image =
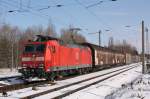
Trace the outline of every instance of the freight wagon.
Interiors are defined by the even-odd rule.
[[[126,58],[125,60],[126,57],[124,53],[119,51],[110,49],[105,47],[103,47],[96,45],[88,43],[83,43],[83,45],[85,45],[89,47],[91,49],[92,53],[92,62],[93,68],[105,68],[114,67],[114,66],[126,64],[126,60],[125,62]]]

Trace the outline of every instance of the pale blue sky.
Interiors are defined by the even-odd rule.
[[[50,21],[54,24],[57,32],[59,34],[61,29],[64,28],[68,27],[69,25],[73,25],[74,27],[78,27],[82,29],[83,30],[78,33],[81,33],[86,37],[89,42],[93,43],[98,44],[98,35],[90,35],[87,33],[96,32],[100,29],[102,30],[102,45],[107,45],[108,39],[108,38],[112,36],[116,39],[121,40],[125,39],[132,44],[138,47],[139,51],[140,49],[141,41],[140,28],[141,24],[141,20],[145,20],[145,24],[149,29],[150,17],[150,12],[149,14],[150,6],[150,0],[119,0],[115,1],[105,0],[0,0],[0,17],[1,24],[4,20],[7,23],[21,27],[23,29],[27,28],[28,26],[39,25],[43,25],[44,28],[49,22]],[[89,8],[84,8],[90,5],[101,1],[105,1],[99,5]],[[9,10],[29,10],[26,12],[18,12],[8,13]],[[39,11],[39,9],[45,8],[48,6],[53,6],[48,9],[42,10]],[[61,7],[54,7],[57,5],[65,5]],[[130,25],[131,27],[129,28],[125,27],[126,25]],[[105,31],[106,29],[111,30],[109,31]]]

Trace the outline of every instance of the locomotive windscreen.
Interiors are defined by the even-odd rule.
[[[27,51],[27,53],[30,52],[44,52],[45,48],[45,44],[29,44],[25,46],[24,52],[26,53]]]

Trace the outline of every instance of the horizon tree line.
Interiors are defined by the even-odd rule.
[[[6,24],[0,25],[0,68],[10,68],[12,71],[12,68],[18,68],[20,65],[21,58],[20,57],[22,52],[24,48],[24,44],[30,39],[30,40],[34,38],[35,35],[45,35],[54,37],[59,38],[65,42],[63,43],[80,43],[87,42],[86,38],[81,34],[80,35],[77,31],[73,31],[70,29],[74,27],[72,26],[67,27],[69,28],[65,28],[61,29],[60,33],[62,33],[59,35],[57,34],[55,28],[53,24],[49,23],[45,29],[42,25],[34,26],[27,27],[25,30],[23,30],[19,27],[15,26],[12,26],[9,24],[4,23]],[[115,44],[114,39],[112,38],[110,38],[108,43],[108,47],[113,49],[126,50],[132,50],[132,49],[136,50],[136,48],[129,44],[124,40],[123,43],[119,44]]]

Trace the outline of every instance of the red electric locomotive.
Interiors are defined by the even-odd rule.
[[[80,45],[70,44],[72,45],[67,44],[63,44],[61,40],[54,38],[46,36],[37,35],[37,39],[35,41],[31,41],[26,44],[25,43],[24,50],[22,56],[22,62],[21,60],[22,67],[19,71],[22,73],[25,78],[36,77],[40,78],[53,79],[59,75],[63,75],[76,72],[80,72],[83,70],[90,70],[92,67],[92,55],[90,48],[86,46]]]

